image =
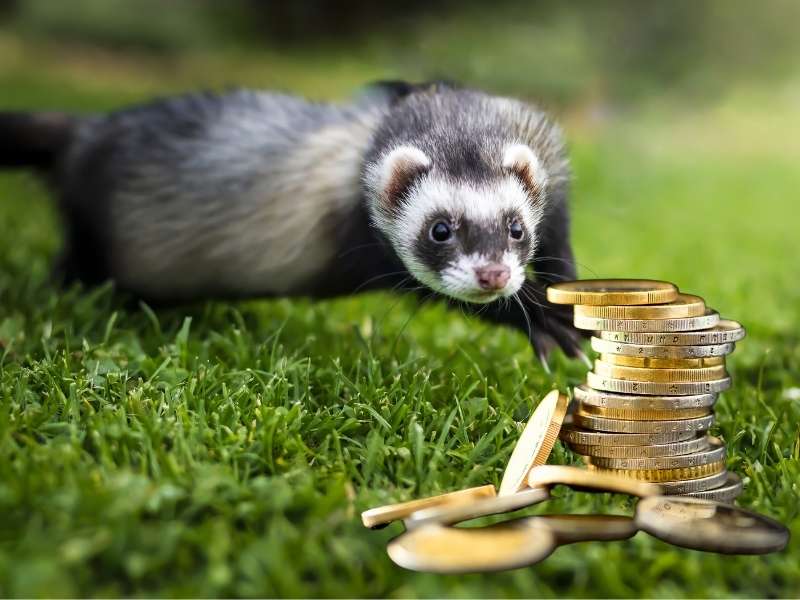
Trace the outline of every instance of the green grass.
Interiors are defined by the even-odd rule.
[[[539,565],[506,573],[452,577],[411,573],[392,565],[384,551],[386,542],[402,530],[399,524],[374,533],[360,527],[359,512],[373,505],[498,481],[530,410],[548,390],[580,383],[586,369],[558,355],[548,376],[518,333],[484,326],[436,305],[419,308],[412,299],[379,294],[319,303],[281,300],[206,304],[156,312],[105,289],[60,291],[48,285],[47,270],[59,243],[55,216],[43,189],[23,174],[0,178],[0,596],[659,596],[797,596],[800,592],[800,402],[787,390],[800,388],[800,287],[797,283],[800,221],[797,208],[798,170],[796,87],[783,94],[744,93],[703,112],[663,103],[596,122],[570,110],[563,116],[573,147],[575,245],[583,276],[645,276],[672,280],[747,326],[749,333],[729,362],[736,386],[721,399],[715,431],[728,443],[729,465],[747,481],[740,504],[779,519],[792,529],[793,538],[785,552],[762,557],[726,557],[673,548],[641,533],[629,542],[566,546]],[[182,62],[169,82],[158,65],[100,60],[97,70],[111,79],[89,78],[94,63],[26,53],[25,62],[0,72],[0,89],[14,91],[10,104],[94,108],[113,106],[164,88],[190,86],[209,62]],[[369,65],[343,67],[336,79],[321,62],[296,76],[289,57],[273,76],[286,86],[343,96],[359,75],[374,76]],[[553,500],[528,512],[632,512],[629,498],[558,490]],[[247,84],[264,81],[248,61],[228,70]],[[575,463],[575,457],[558,445],[550,462]]]

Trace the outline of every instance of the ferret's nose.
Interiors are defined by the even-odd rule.
[[[495,263],[487,265],[479,268],[475,268],[475,271],[479,285],[483,290],[492,291],[502,290],[506,285],[510,278],[510,270],[507,266]]]

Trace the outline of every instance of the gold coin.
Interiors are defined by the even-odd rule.
[[[724,470],[709,476],[690,480],[670,481],[666,481],[660,482],[665,494],[670,495],[681,495],[715,488],[724,484],[728,475],[728,471]]]
[[[561,282],[550,285],[547,290],[547,299],[551,302],[557,304],[606,305],[637,305],[666,303],[674,301],[678,296],[678,290],[676,286],[667,282],[642,279],[596,279]]]
[[[576,426],[598,431],[626,434],[652,434],[706,431],[714,423],[714,413],[703,416],[679,420],[657,421],[638,421],[608,418],[589,415],[578,411],[571,417]]]
[[[718,344],[671,346],[630,343],[609,340],[596,337],[591,337],[591,346],[594,351],[606,354],[665,359],[669,358],[674,359],[720,357],[732,353],[736,347],[733,342]],[[649,336],[666,335],[670,334],[640,334]],[[614,334],[618,332],[604,332]]]
[[[646,458],[674,456],[701,451],[710,447],[706,436],[701,436],[687,440],[666,444],[660,444],[637,446],[611,446],[597,445],[569,444],[570,450],[582,456],[611,458]]]
[[[629,470],[668,469],[674,469],[695,466],[724,461],[726,454],[725,447],[718,438],[711,438],[710,445],[708,449],[690,454],[666,457],[640,458],[615,458],[589,457],[587,462],[598,467]]]
[[[564,545],[578,542],[597,541],[614,541],[627,539],[633,536],[639,530],[631,517],[616,515],[559,514],[547,514],[528,518],[552,530],[558,545]]]
[[[718,462],[695,466],[670,469],[627,469],[603,468],[592,465],[588,465],[589,470],[604,474],[629,477],[638,480],[658,483],[668,481],[676,481],[696,479],[718,473],[725,469],[725,464],[723,460]]]
[[[685,495],[689,496],[726,503],[732,503],[741,493],[743,489],[743,485],[742,481],[736,473],[731,472],[727,472],[727,477],[725,481],[721,486],[706,490],[689,492]]]
[[[673,410],[625,409],[620,409],[600,407],[586,404],[581,404],[580,411],[585,414],[589,415],[615,419],[641,421],[649,421],[678,420],[705,416],[711,413],[711,407],[692,408]]]
[[[684,318],[662,319],[641,319],[637,320],[627,319],[607,319],[596,317],[587,317],[575,314],[573,322],[575,327],[581,329],[599,331],[654,333],[662,333],[694,331],[712,328],[719,323],[719,313],[709,309],[704,315]]]
[[[652,484],[615,474],[592,471],[571,466],[542,465],[531,469],[528,478],[528,485],[533,488],[542,487],[550,488],[556,485],[563,485],[576,489],[587,491],[622,493],[642,497],[661,494],[661,488],[657,485]]]
[[[519,492],[507,495],[478,499],[473,502],[441,505],[412,513],[405,521],[408,528],[432,524],[449,525],[477,518],[495,514],[510,512],[534,505],[549,499],[549,491],[543,488],[527,488]]]
[[[739,323],[731,320],[719,320],[717,324],[702,331],[665,330],[660,332],[656,331],[639,332],[632,330],[602,330],[598,337],[607,341],[637,344],[662,346],[713,345],[733,343],[745,337],[745,330]]]
[[[670,358],[657,358],[628,356],[613,354],[601,353],[600,358],[604,363],[620,366],[661,369],[692,369],[713,366],[725,365],[725,360],[722,356],[701,358],[684,358],[680,359]]]
[[[404,519],[416,511],[437,506],[472,502],[482,498],[488,498],[496,496],[496,491],[494,485],[486,485],[438,495],[431,497],[378,507],[362,512],[362,523],[369,528],[376,528],[387,525],[393,521]]]
[[[621,393],[637,394],[661,396],[676,396],[700,394],[715,394],[727,390],[731,384],[730,376],[718,380],[698,382],[678,382],[664,383],[626,380],[599,375],[590,371],[587,375],[587,382],[590,388]]]
[[[642,446],[658,444],[666,444],[691,439],[697,436],[691,431],[685,431],[658,433],[612,433],[586,430],[578,428],[566,422],[560,433],[560,438],[566,442],[587,445],[632,446]]]
[[[397,537],[388,544],[387,551],[391,559],[400,566],[411,570],[438,573],[461,573],[505,570],[531,565],[544,559],[557,547],[554,534],[546,527],[532,525],[526,520],[520,523],[512,521],[479,528],[460,528],[431,525],[415,528]]]
[[[718,380],[727,376],[725,365],[706,367],[682,369],[658,368],[647,368],[619,366],[596,360],[594,364],[594,372],[598,375],[622,380],[660,383],[683,382],[698,382]]]
[[[575,305],[574,310],[576,316],[601,318],[606,319],[631,319],[635,320],[644,319],[671,319],[693,317],[704,315],[707,310],[703,299],[697,296],[685,294],[679,294],[675,300],[666,304],[661,304],[638,306],[605,306]]]
[[[642,499],[637,505],[635,519],[638,526],[651,535],[669,543],[688,548],[728,554],[759,554],[782,550],[789,540],[789,530],[781,524],[760,514],[718,502],[696,498],[665,496],[663,497]]]
[[[697,394],[682,396],[655,396],[622,394],[592,389],[584,384],[573,389],[575,398],[582,404],[611,409],[659,411],[678,411],[686,409],[696,409],[703,408],[708,409],[714,405],[717,398],[717,394]]]
[[[556,389],[547,394],[533,413],[525,427],[506,467],[499,490],[498,495],[502,496],[515,493],[524,488],[527,474],[532,466],[545,463],[554,446],[568,407],[569,399],[566,395],[560,394]]]

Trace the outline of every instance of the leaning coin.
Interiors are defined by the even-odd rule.
[[[687,431],[692,432],[707,431],[714,422],[714,413],[703,416],[687,419],[668,421],[636,421],[599,417],[583,413],[579,411],[572,416],[576,426],[598,431],[618,433],[640,433],[648,434],[675,433]]]
[[[598,335],[601,339],[609,341],[647,345],[670,346],[701,345],[713,345],[736,342],[745,337],[745,330],[739,323],[731,320],[720,320],[717,325],[702,331],[682,332],[678,331],[664,332],[640,332],[609,330],[604,330]]]
[[[564,485],[568,487],[585,491],[620,493],[642,497],[661,494],[661,488],[656,485],[618,475],[594,472],[576,467],[551,465],[542,465],[531,469],[528,479],[528,483],[532,488],[541,487],[549,488],[558,485]]]
[[[588,445],[629,446],[641,446],[657,444],[666,444],[695,438],[695,433],[691,431],[671,432],[654,434],[614,433],[591,431],[578,428],[566,421],[560,433],[560,437],[564,442]]]
[[[709,464],[725,460],[726,452],[724,444],[717,438],[711,437],[709,449],[691,454],[668,457],[644,458],[615,458],[589,457],[589,464],[603,468],[626,469],[671,469]]]
[[[727,472],[727,478],[724,484],[718,487],[706,490],[691,492],[684,495],[693,497],[727,503],[732,503],[741,493],[743,489],[743,483],[739,476],[735,473],[731,472]]]
[[[542,488],[527,488],[516,493],[478,500],[474,502],[439,506],[412,513],[404,522],[409,529],[424,525],[432,524],[449,525],[490,515],[511,512],[546,501],[549,497],[549,490]]]
[[[675,396],[718,393],[727,390],[731,384],[731,377],[726,377],[718,380],[698,382],[672,382],[668,383],[633,381],[603,376],[590,371],[587,375],[587,382],[590,388],[621,393],[652,395],[660,396],[664,395]]]
[[[556,547],[555,535],[547,528],[536,526],[526,522],[518,523],[512,521],[479,528],[463,528],[447,527],[433,524],[412,529],[391,541],[386,548],[391,559],[400,566],[411,570],[438,573],[462,573],[506,570],[534,564],[547,557]]]
[[[656,358],[629,356],[605,353],[601,353],[600,360],[608,364],[619,366],[633,367],[655,369],[693,369],[705,367],[724,365],[725,363],[724,357],[720,356],[701,358]]]
[[[725,464],[723,460],[718,462],[688,467],[664,469],[632,469],[602,468],[591,464],[587,465],[588,470],[603,474],[628,477],[643,481],[653,482],[658,483],[668,481],[675,481],[697,479],[718,473],[725,470]]]
[[[627,539],[636,534],[638,528],[632,518],[619,515],[569,514],[550,514],[530,517],[531,522],[536,522],[551,529],[559,546],[578,542],[597,541],[614,541]]]
[[[734,343],[674,346],[641,344],[607,340],[597,337],[591,337],[591,346],[596,352],[635,357],[666,358],[678,359],[718,357],[730,354],[736,348]],[[642,335],[653,336],[670,334],[619,334],[623,335]]]
[[[536,408],[525,427],[513,451],[504,473],[498,493],[501,496],[515,493],[526,486],[525,481],[528,472],[532,466],[545,463],[554,446],[568,407],[569,399],[566,395],[560,394],[557,390],[553,390],[545,396]]]
[[[604,305],[637,305],[666,303],[674,301],[678,296],[678,290],[675,285],[667,282],[642,279],[596,279],[561,282],[550,285],[547,290],[547,300],[556,304]]]
[[[369,528],[378,528],[386,525],[396,520],[404,519],[416,511],[436,506],[474,502],[479,499],[495,497],[496,493],[494,485],[486,485],[475,487],[426,498],[378,507],[362,512],[362,523]]]
[[[657,383],[686,382],[700,382],[718,380],[728,375],[724,364],[710,367],[677,369],[669,368],[644,368],[613,365],[597,359],[594,364],[594,372],[599,375],[622,380],[650,382]]]
[[[580,404],[580,410],[582,413],[594,416],[615,419],[639,421],[665,421],[685,419],[704,416],[710,414],[711,408],[707,407],[699,408],[691,408],[676,410],[623,409],[618,409],[601,407],[585,404]]]
[[[674,319],[700,316],[706,313],[706,306],[704,300],[697,296],[686,294],[680,294],[673,302],[662,304],[633,306],[617,305],[594,306],[590,305],[576,305],[574,309],[576,316],[609,319],[639,320],[644,319]]]
[[[705,477],[687,480],[682,480],[664,481],[660,482],[665,494],[672,495],[681,495],[690,494],[694,492],[716,488],[724,484],[729,474],[724,468],[718,473]]]
[[[759,554],[782,550],[789,540],[789,531],[785,526],[760,514],[710,500],[671,496],[639,500],[636,510],[635,520],[640,529],[668,543],[692,549],[729,554]]]
[[[574,388],[574,396],[583,405],[590,405],[603,408],[629,410],[675,411],[693,408],[710,408],[716,403],[717,394],[697,394],[685,396],[655,396],[622,394],[593,389],[585,385]]]
[[[707,435],[683,441],[666,444],[662,444],[639,446],[614,446],[569,444],[570,450],[583,456],[620,459],[627,458],[651,458],[675,456],[706,450],[709,446]]]
[[[692,317],[671,319],[642,319],[638,320],[624,319],[606,319],[594,317],[586,317],[575,314],[573,323],[576,328],[595,331],[636,332],[644,333],[675,332],[693,331],[711,328],[719,323],[719,314],[709,309],[704,315]]]

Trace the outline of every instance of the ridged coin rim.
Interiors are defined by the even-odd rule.
[[[706,436],[700,436],[687,440],[665,444],[659,444],[636,446],[613,446],[601,445],[567,444],[571,451],[583,456],[609,458],[653,458],[675,456],[701,451],[707,449],[709,444]]]
[[[675,396],[705,394],[715,394],[729,389],[731,385],[731,378],[727,377],[719,380],[699,382],[681,382],[661,383],[624,380],[602,376],[590,371],[587,375],[587,382],[589,386],[595,389],[621,393],[661,396]]]
[[[679,294],[677,298],[669,303],[629,306],[631,305],[607,305],[599,306],[577,304],[574,309],[576,316],[610,319],[638,320],[643,319],[672,319],[702,316],[706,311],[705,301],[699,296],[688,294]]]
[[[560,282],[550,285],[547,289],[547,300],[556,304],[606,305],[642,305],[667,303],[676,299],[679,293],[677,286],[669,282],[656,280],[638,279],[595,279]],[[629,286],[629,288],[610,291],[604,288],[615,286]]]
[[[576,328],[595,331],[634,332],[645,333],[664,333],[694,331],[712,328],[718,324],[719,316],[717,312],[710,310],[704,315],[684,318],[666,319],[606,319],[594,317],[584,317],[576,314],[572,322]]]
[[[687,408],[713,407],[719,395],[711,393],[694,394],[683,396],[659,396],[637,395],[617,393],[594,389],[584,384],[573,388],[573,395],[581,403],[600,407],[633,410],[640,408],[647,410],[681,410]]]
[[[680,359],[687,358],[705,358],[726,356],[735,350],[735,342],[730,342],[719,344],[691,345],[678,345],[674,346],[632,343],[613,341],[592,336],[590,342],[593,350],[600,353],[639,357]],[[660,335],[658,334],[645,334],[649,335]]]
[[[594,372],[599,375],[622,380],[643,381],[657,383],[670,383],[675,382],[679,383],[711,381],[721,379],[728,376],[725,364],[716,366],[681,369],[659,368],[647,368],[620,366],[607,363],[598,359],[594,363]]]
[[[726,319],[720,319],[716,325],[701,331],[674,331],[648,332],[601,330],[599,334],[600,339],[608,341],[646,345],[662,346],[715,345],[726,343],[734,343],[744,338],[747,333],[740,323]]]
[[[675,456],[643,458],[621,458],[589,457],[589,463],[599,467],[631,470],[658,469],[671,469],[703,465],[726,460],[726,449],[724,444],[716,438],[712,438],[710,448],[689,454]]]
[[[719,461],[717,462],[695,466],[670,469],[628,469],[606,468],[598,467],[592,464],[586,465],[589,470],[618,476],[630,477],[637,480],[658,483],[666,481],[676,481],[696,479],[709,476],[719,472],[725,469],[725,461]]]
[[[598,431],[613,433],[640,434],[651,434],[688,432],[699,432],[708,430],[714,422],[716,416],[712,413],[704,416],[678,420],[664,421],[638,421],[608,418],[588,415],[579,411],[573,414],[573,422],[576,426]]]

